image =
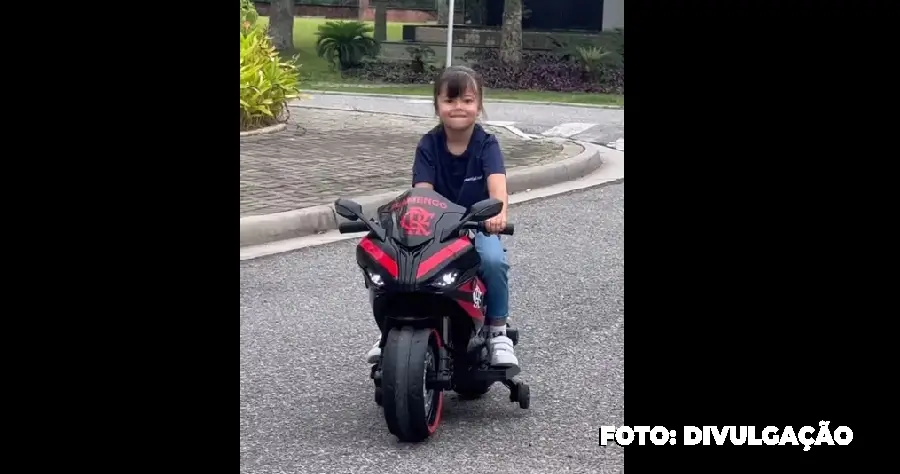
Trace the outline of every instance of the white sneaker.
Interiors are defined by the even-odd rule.
[[[378,362],[381,356],[380,342],[380,337],[375,343],[373,347],[367,352],[366,357],[366,361],[370,364],[374,364]]]
[[[511,367],[518,366],[518,361],[514,353],[513,341],[504,335],[496,335],[491,338],[489,343],[491,351],[491,365],[501,367]]]

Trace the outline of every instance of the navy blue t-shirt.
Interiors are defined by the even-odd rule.
[[[417,147],[412,172],[412,185],[422,182],[432,183],[435,191],[461,206],[468,207],[477,202],[489,198],[487,186],[487,177],[494,173],[505,174],[504,159],[496,137],[486,132],[480,125],[476,124],[466,151],[460,156],[453,155],[447,148],[446,136],[442,127],[438,127],[423,136]]]

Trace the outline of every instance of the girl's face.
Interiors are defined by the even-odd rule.
[[[480,112],[480,102],[475,87],[471,86],[465,90],[460,92],[459,96],[454,98],[448,98],[446,85],[437,98],[438,114],[445,127],[455,130],[464,130],[472,126],[475,122]]]

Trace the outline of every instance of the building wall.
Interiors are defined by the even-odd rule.
[[[624,0],[603,0],[603,30],[609,30],[617,28],[624,28]]]
[[[329,19],[343,19],[348,20],[357,19],[363,21],[374,21],[374,7],[369,7],[370,0],[360,0],[360,7],[304,5],[295,5],[295,16],[302,17],[323,17]],[[387,9],[387,21],[407,23],[422,23],[430,21],[437,21],[437,11]],[[255,2],[257,10],[261,16],[268,16],[269,3]]]

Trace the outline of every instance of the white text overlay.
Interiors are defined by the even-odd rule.
[[[754,445],[783,446],[787,445],[802,446],[804,451],[809,451],[812,446],[829,445],[847,445],[853,440],[853,432],[848,426],[837,426],[833,432],[829,429],[830,421],[820,421],[818,427],[804,426],[797,429],[791,426],[782,427],[770,426],[761,427],[751,426],[685,426],[679,431],[661,426],[602,426],[599,431],[599,445],[606,446],[613,442],[624,447],[632,444],[645,445],[673,445],[680,444],[688,446],[701,445],[707,446],[714,445],[721,446],[727,443],[735,446]]]

